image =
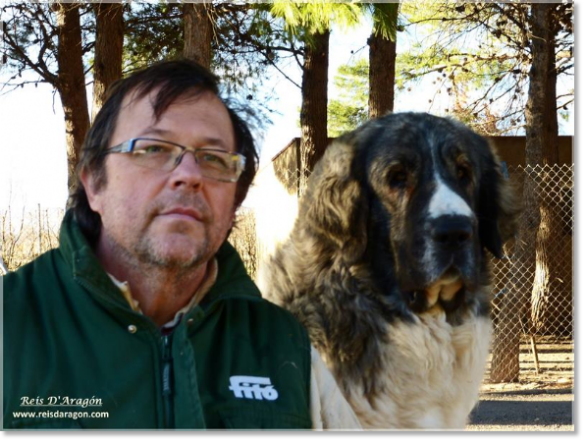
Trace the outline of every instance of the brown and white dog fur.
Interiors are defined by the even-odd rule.
[[[513,235],[518,208],[508,182],[501,174],[499,160],[485,139],[456,121],[420,113],[398,113],[373,120],[334,141],[311,175],[292,233],[261,270],[260,285],[264,296],[291,311],[306,326],[314,346],[318,349],[364,428],[417,429],[463,428],[477,400],[491,338],[490,306],[492,293],[489,253],[501,258],[503,243]]]

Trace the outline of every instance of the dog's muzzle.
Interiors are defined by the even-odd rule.
[[[427,221],[425,234],[431,252],[426,256],[427,260],[422,266],[428,270],[428,276],[423,286],[416,289],[410,293],[410,307],[415,311],[422,312],[439,303],[448,311],[456,308],[461,303],[465,290],[476,284],[476,261],[474,254],[475,222],[474,218],[461,215],[443,215]]]
[[[430,222],[430,237],[435,248],[439,251],[449,254],[456,254],[470,245],[473,234],[473,227],[472,220],[466,216],[440,216]]]

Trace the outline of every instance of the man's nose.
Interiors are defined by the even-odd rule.
[[[180,159],[179,163],[172,172],[171,181],[173,187],[178,187],[182,186],[191,187],[198,189],[202,186],[203,181],[203,177],[201,169],[195,158],[194,153],[187,151]]]

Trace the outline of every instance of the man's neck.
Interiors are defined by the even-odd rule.
[[[151,318],[160,327],[174,318],[176,312],[188,304],[205,279],[207,274],[208,262],[203,265],[191,270],[187,273],[178,274],[174,272],[166,272],[151,268],[145,272],[141,271],[135,272],[126,272],[126,277],[120,280],[128,282],[133,298],[138,301],[143,314]],[[118,280],[118,275],[114,275]]]
[[[169,269],[137,262],[129,262],[116,254],[108,253],[107,249],[100,246],[99,240],[96,251],[98,259],[106,271],[119,281],[128,283],[133,297],[139,304],[140,308],[144,315],[152,319],[158,326],[162,326],[174,318],[176,312],[187,305],[206,278],[210,262],[206,262],[199,266],[187,269]]]

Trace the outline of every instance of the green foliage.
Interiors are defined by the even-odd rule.
[[[349,28],[359,23],[362,15],[360,7],[353,2],[333,3],[321,0],[304,3],[299,3],[291,1],[275,1],[272,6],[271,11],[274,16],[284,19],[287,29],[294,33],[301,32],[304,30],[311,34],[316,33],[323,33],[330,29],[332,23],[335,23],[343,29]]]
[[[370,9],[373,21],[373,31],[376,35],[381,34],[386,39],[396,41],[396,35],[398,23],[399,3],[371,3],[373,4],[364,3],[363,6]]]
[[[354,129],[363,123],[368,119],[368,82],[369,62],[365,59],[360,59],[354,63],[340,66],[337,74],[334,78],[334,84],[339,93],[338,98],[330,100],[328,107],[328,134],[332,137],[336,137],[344,133]]]
[[[270,121],[270,97],[259,89],[263,82],[258,80],[266,75],[268,67],[276,65],[282,55],[300,53],[291,43],[281,21],[272,17],[266,4],[253,5],[249,4],[219,3],[212,5],[208,11],[213,22],[212,59],[211,68],[221,79],[222,93],[230,98],[233,106],[245,113],[259,129]],[[132,3],[132,9],[127,18],[127,27],[125,61],[125,72],[141,68],[156,61],[181,58],[184,44],[182,13],[182,4],[158,3],[152,4]]]
[[[141,3],[130,3],[130,9],[125,16],[126,31],[123,60],[123,72],[128,73],[143,68],[155,62],[178,58],[182,54],[183,44],[183,26],[181,5],[161,3]]]
[[[495,123],[486,125],[493,129],[496,123],[501,130],[512,131],[522,127],[528,87],[528,74],[532,61],[530,46],[529,14],[531,5],[527,3],[468,2],[464,3],[446,2],[442,0],[428,0],[424,2],[404,2],[401,7],[402,16],[407,20],[406,30],[416,32],[416,42],[398,54],[396,83],[399,90],[409,90],[430,74],[437,92],[445,92],[450,96],[453,106],[445,111],[459,115],[463,119],[489,120]],[[559,32],[557,42],[558,53],[572,53],[572,7],[568,5],[557,5]],[[572,71],[573,64],[572,55],[557,64],[559,73]]]
[[[223,93],[231,98],[233,107],[244,113],[248,123],[260,130],[270,122],[270,115],[275,111],[271,108],[272,98],[270,91],[262,89],[262,78],[269,74],[268,68],[275,66],[278,70],[279,62],[286,57],[300,56],[301,51],[295,47],[282,21],[272,16],[267,4],[250,5],[222,4],[214,7],[214,32],[212,70],[222,78]]]

